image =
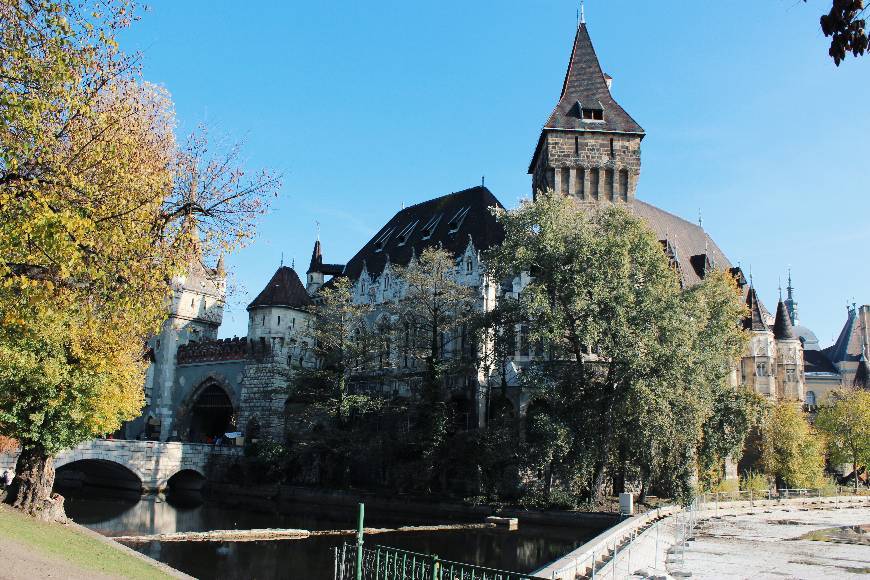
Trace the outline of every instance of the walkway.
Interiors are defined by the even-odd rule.
[[[870,571],[870,532],[863,533],[863,545],[859,534],[845,534],[834,543],[824,534],[811,534],[818,531],[846,526],[870,526],[870,508],[856,506],[835,509],[781,508],[758,510],[753,514],[727,515],[701,520],[696,529],[695,540],[688,543],[684,555],[684,565],[679,568],[691,573],[692,579],[749,578],[840,578],[866,578]],[[808,534],[818,537],[809,540]]]

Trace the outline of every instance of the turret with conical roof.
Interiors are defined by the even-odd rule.
[[[319,238],[315,241],[309,266],[307,272],[307,282],[306,289],[309,295],[314,295],[320,288],[324,284],[325,276],[335,276],[342,275],[344,269],[344,265],[338,264],[324,264],[323,262],[321,242]]]
[[[284,338],[296,333],[300,319],[306,321],[313,302],[294,269],[286,266],[280,266],[264,288],[247,307],[249,314],[249,323],[248,338],[253,339],[261,339]]]
[[[775,339],[778,340],[799,340],[794,330],[790,316],[787,307],[781,299],[778,304],[773,330]]]
[[[610,91],[611,79],[603,73],[585,22],[581,21],[578,26],[565,78],[558,103],[543,127],[529,170],[533,177],[533,193],[550,190],[574,197],[581,203],[594,206],[606,202],[628,202],[634,198],[640,170],[640,144],[645,131],[615,100]]]

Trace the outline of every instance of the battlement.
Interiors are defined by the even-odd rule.
[[[177,361],[179,365],[222,361],[245,360],[260,360],[271,352],[269,344],[264,341],[253,341],[246,338],[235,337],[220,340],[197,342],[191,342],[178,348]]]

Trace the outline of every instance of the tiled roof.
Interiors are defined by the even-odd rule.
[[[853,307],[848,310],[847,320],[836,342],[829,350],[830,359],[835,363],[847,361],[857,361],[862,353],[864,345],[864,341],[862,335],[864,331],[863,326],[864,322],[861,316],[863,309],[857,309]]]
[[[714,268],[723,269],[731,269],[731,263],[710,236],[698,225],[687,221],[650,204],[635,199],[631,204],[636,215],[642,218],[666,245],[674,252],[684,287],[690,287],[701,282],[704,272],[703,264],[707,263]]]
[[[502,204],[486,187],[478,186],[423,202],[406,208],[397,213],[345,266],[344,274],[352,279],[357,279],[365,266],[370,274],[376,275],[382,272],[388,259],[392,264],[407,265],[413,255],[419,255],[425,248],[441,246],[455,256],[466,250],[470,237],[476,249],[484,250],[501,243],[504,237],[504,231],[490,211],[492,207],[503,208]]]
[[[760,332],[765,332],[770,330],[766,322],[769,315],[761,302],[758,298],[756,290],[750,286],[747,295],[746,303],[749,308],[750,313],[744,322],[744,329]]]
[[[823,352],[818,350],[803,350],[804,362],[804,368],[807,373],[830,373],[839,374],[836,368]]]
[[[296,273],[291,267],[281,266],[275,273],[266,286],[247,307],[248,310],[260,307],[281,306],[299,309],[304,309],[313,304],[311,299]]]
[[[773,328],[774,336],[776,340],[797,340],[798,338],[794,330],[788,310],[782,300],[780,300],[777,307],[776,317]]]
[[[545,128],[578,129],[592,131],[624,132],[641,134],[645,132],[639,125],[612,97],[593,46],[585,23],[581,23],[577,31],[559,102],[546,123]],[[603,121],[583,121],[581,108],[603,109]]]

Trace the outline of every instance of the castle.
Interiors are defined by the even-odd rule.
[[[147,343],[152,362],[146,380],[146,406],[141,418],[124,426],[124,436],[165,440],[210,441],[228,431],[281,440],[285,433],[289,406],[287,385],[295,364],[306,364],[308,348],[304,333],[318,291],[331,277],[344,276],[353,282],[354,299],[376,305],[372,325],[378,325],[378,306],[400,297],[392,270],[429,247],[442,246],[456,257],[457,278],[476,292],[478,309],[491,310],[502,296],[521,293],[529,275],[502,281],[487,280],[480,260],[484,251],[502,242],[503,232],[489,210],[502,205],[489,189],[479,186],[406,207],[389,220],[346,264],[324,263],[321,242],[316,240],[304,284],[295,270],[282,265],[250,304],[247,337],[218,340],[226,289],[222,262],[210,269],[196,263],[186,275],[173,281],[173,296],[164,329]],[[685,288],[698,283],[713,269],[727,269],[735,276],[744,293],[750,314],[744,324],[752,339],[740,364],[733,372],[733,383],[747,385],[764,396],[814,405],[830,391],[841,386],[867,385],[870,307],[852,308],[837,344],[822,351],[815,336],[800,324],[790,279],[787,300],[780,299],[774,315],[764,306],[756,291],[699,224],[691,223],[637,198],[644,130],[615,100],[611,92],[613,79],[602,71],[585,22],[579,23],[559,101],[542,129],[531,160],[532,195],[548,189],[573,198],[586,209],[608,204],[624,204],[652,228]],[[355,378],[365,388],[402,396],[413,391],[415,362],[402,352],[401,342],[395,340],[380,367]],[[483,424],[487,377],[481,367],[449,380],[452,402],[463,411],[469,429]],[[518,326],[515,353],[504,369],[516,413],[522,413],[525,400],[516,377],[537,354],[528,340],[528,330]]]

